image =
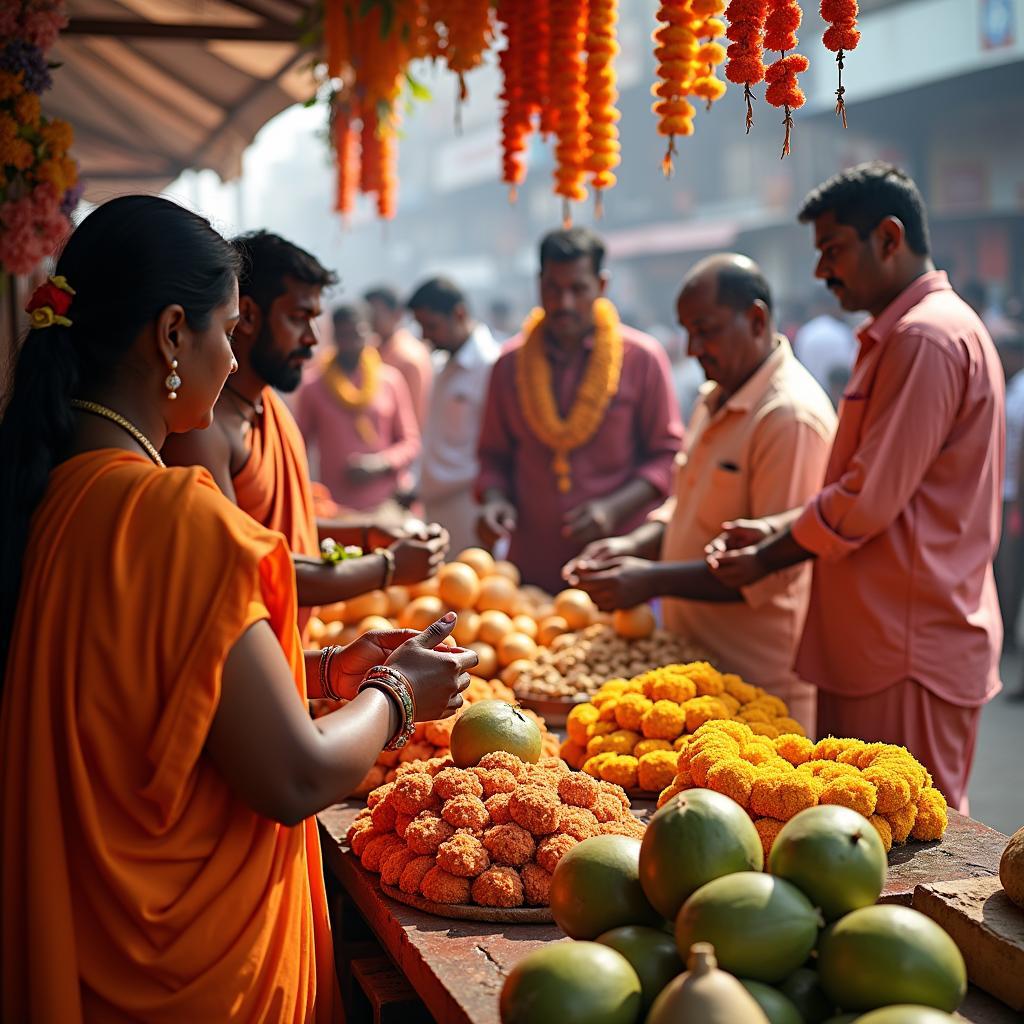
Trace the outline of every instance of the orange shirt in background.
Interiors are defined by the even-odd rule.
[[[943,271],[924,273],[859,332],[860,352],[840,407],[839,426],[821,493],[812,498],[791,530],[795,541],[815,555],[812,601],[797,666],[802,675],[821,688],[844,697],[864,697],[906,680],[913,680],[946,703],[977,708],[998,691],[1002,626],[991,564],[1000,532],[1005,434],[1003,377],[995,347],[981,320],[951,288]]]
[[[704,546],[720,532],[723,521],[759,517],[803,502],[820,489],[837,420],[827,395],[794,356],[787,340],[780,337],[778,346],[749,380],[722,403],[719,385],[705,383],[691,418],[682,452],[677,458],[675,496],[651,517],[666,523],[661,559],[674,562],[704,560]],[[814,689],[796,676],[793,666],[807,610],[811,584],[809,564],[782,572],[743,589],[743,600],[735,603],[663,599],[665,628],[691,639],[713,655],[717,665],[765,688],[788,703],[792,715],[812,734],[814,727]]]
[[[378,348],[383,362],[399,371],[405,380],[412,398],[417,425],[422,430],[425,424],[429,406],[434,374],[430,351],[424,343],[405,328],[399,327],[387,342],[381,342]]]
[[[306,699],[302,653],[295,624],[295,583],[290,557],[279,535],[267,531],[226,500],[201,468],[159,470],[141,456],[108,448],[73,457],[55,470],[33,522],[4,684],[0,722],[0,780],[2,1020],[9,1021],[112,1022],[257,1021],[325,1023],[333,1019],[335,980],[316,820],[289,829],[261,816],[237,798],[203,750],[219,698],[223,664],[240,635],[255,621],[268,619],[294,672],[297,701]]]
[[[312,489],[305,447],[299,428],[284,401],[268,386],[262,390],[263,415],[257,418],[249,435],[251,451],[245,464],[232,481],[237,505],[265,527],[283,534],[292,553],[316,557],[320,552]],[[300,607],[298,620],[300,631],[304,629],[314,609]]]

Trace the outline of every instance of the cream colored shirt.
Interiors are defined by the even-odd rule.
[[[720,532],[723,521],[759,517],[804,504],[821,487],[837,420],[827,395],[794,356],[788,341],[782,336],[776,348],[754,375],[723,404],[719,386],[709,382],[703,386],[690,422],[684,447],[676,459],[675,495],[652,517],[666,523],[662,554],[663,561],[703,560],[705,545]],[[728,603],[665,599],[664,612],[666,627],[693,640],[715,656],[720,666],[770,690],[793,704],[813,696],[792,670],[807,611],[810,589],[810,564],[773,575],[743,590],[742,602]]]

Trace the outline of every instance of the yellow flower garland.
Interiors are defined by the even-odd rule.
[[[344,408],[356,411],[355,427],[366,444],[375,444],[379,439],[372,422],[364,412],[376,396],[379,384],[382,360],[376,348],[368,345],[362,351],[357,372],[361,375],[361,384],[358,388],[333,357],[323,371],[323,383]]]
[[[611,400],[618,391],[623,357],[623,344],[618,315],[610,299],[600,298],[594,302],[595,343],[580,387],[567,417],[563,419],[559,414],[553,388],[551,370],[543,348],[544,311],[538,308],[532,312],[523,325],[524,343],[518,351],[516,361],[516,383],[519,404],[530,430],[554,455],[552,465],[560,492],[566,493],[571,489],[570,452],[591,440],[601,423]]]

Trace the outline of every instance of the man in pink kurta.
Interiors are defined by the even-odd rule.
[[[553,452],[532,433],[521,408],[516,383],[516,357],[525,340],[521,333],[508,341],[492,372],[479,446],[480,468],[476,491],[483,500],[482,531],[487,541],[503,534],[512,537],[508,557],[519,567],[524,581],[554,592],[562,588],[561,568],[591,541],[635,529],[670,493],[673,460],[682,442],[682,427],[672,385],[668,359],[657,340],[622,325],[623,357],[618,388],[592,438],[570,452],[570,490],[560,491],[553,467]],[[545,313],[544,352],[550,368],[553,395],[560,417],[568,417],[594,348],[593,304],[605,289],[604,244],[586,228],[551,232],[541,244],[540,292]]]
[[[318,467],[317,478],[328,487],[334,500],[343,507],[359,511],[374,511],[389,502],[409,484],[409,468],[420,452],[420,435],[407,386],[398,371],[380,361],[375,349],[371,354],[376,363],[377,385],[363,406],[346,406],[332,387],[330,367],[325,365],[298,393],[296,420]],[[333,358],[355,391],[363,387],[366,370],[362,356],[370,337],[368,325],[358,307],[342,306],[333,315],[337,352]]]
[[[873,317],[859,332],[860,352],[839,410],[839,424],[822,491],[801,508],[768,522],[739,524],[715,543],[708,562],[724,581],[748,581],[809,557],[815,558],[810,607],[796,670],[819,687],[818,733],[903,744],[924,763],[951,805],[966,809],[967,788],[981,708],[1000,688],[998,663],[1003,633],[991,564],[999,537],[1004,439],[1002,374],[995,348],[982,322],[930,262],[924,206],[913,182],[894,167],[871,164],[849,170],[810,194],[800,218],[813,223],[819,256],[817,272],[847,310],[867,309]]]

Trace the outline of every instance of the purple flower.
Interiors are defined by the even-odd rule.
[[[38,47],[19,39],[9,41],[0,54],[0,69],[14,73],[24,71],[23,87],[29,92],[40,94],[52,86],[52,79],[48,65],[43,53]]]
[[[84,182],[80,180],[65,192],[60,204],[60,212],[69,219],[77,207],[80,201],[84,191]]]

